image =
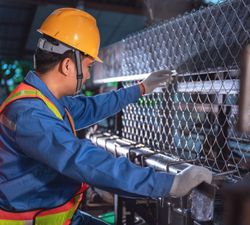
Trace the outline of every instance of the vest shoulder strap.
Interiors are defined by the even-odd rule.
[[[15,89],[0,106],[0,113],[11,103],[19,99],[26,98],[37,98],[41,99],[54,114],[56,117],[62,120],[63,120],[63,118],[59,111],[53,103],[37,89],[27,84],[23,83],[22,83],[15,88]]]

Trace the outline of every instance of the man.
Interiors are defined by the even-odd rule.
[[[123,157],[117,158],[85,139],[81,140],[75,136],[75,129],[85,127],[114,114],[130,103],[135,103],[142,94],[149,93],[160,84],[171,79],[167,71],[160,71],[152,74],[139,84],[131,87],[92,97],[86,97],[82,95],[70,97],[80,91],[82,86],[89,77],[89,68],[96,61],[102,62],[98,56],[100,39],[95,19],[90,15],[83,11],[71,8],[63,8],[54,11],[43,23],[38,31],[44,35],[39,39],[35,59],[35,71],[30,71],[22,84],[17,87],[1,106],[0,111],[0,208],[0,224],[31,224],[54,225],[79,224],[105,224],[77,210],[81,195],[87,188],[86,183],[103,189],[130,196],[142,196],[155,198],[170,195],[179,197],[186,194],[194,187],[204,181],[210,183],[212,178],[211,172],[205,168],[192,166],[176,176],[168,173],[156,172],[151,168],[141,168],[133,164]]]

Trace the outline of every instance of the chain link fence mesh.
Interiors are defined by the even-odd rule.
[[[156,151],[171,155],[184,160],[196,159],[197,163],[208,167],[218,172],[237,170],[236,176],[242,177],[249,168],[250,146],[250,139],[246,134],[237,132],[239,81],[240,51],[249,42],[250,32],[250,0],[237,0],[233,1],[226,1],[217,5],[205,8],[153,26],[131,36],[103,51],[102,58],[108,57],[109,61],[108,65],[103,65],[101,70],[106,77],[136,75],[164,69],[173,69],[177,71],[172,84],[165,88],[157,89],[153,94],[142,97],[137,104],[132,104],[123,110],[122,121],[123,125],[122,136],[151,147]],[[102,79],[99,73],[94,79]],[[134,82],[133,81],[124,83],[125,86]]]

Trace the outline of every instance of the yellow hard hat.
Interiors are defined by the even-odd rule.
[[[94,17],[84,11],[78,9],[72,8],[60,8],[51,13],[45,20],[38,31],[41,33],[51,37],[65,44],[86,54],[92,57],[97,61],[102,62],[102,61],[98,56],[99,49],[100,43],[100,36],[96,21]]]

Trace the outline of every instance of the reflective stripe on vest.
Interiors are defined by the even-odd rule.
[[[50,209],[44,210],[37,210],[21,212],[11,212],[5,211],[0,209],[0,225],[33,225],[31,224],[40,225],[69,225],[74,214],[78,206],[82,199],[82,193],[86,191],[89,185],[83,184],[81,188],[74,198],[62,205],[61,206]],[[35,219],[35,223],[33,223],[33,219]]]
[[[78,206],[82,199],[83,192],[87,191],[88,185],[83,183],[80,189],[73,198],[64,204],[60,206],[51,209],[41,210],[43,209],[30,211],[20,212],[10,212],[0,209],[0,225],[30,225],[34,224],[33,221],[35,217],[35,225],[69,225],[74,214]],[[31,86],[24,83],[21,83],[9,96],[2,104],[0,107],[0,115],[5,108],[5,107],[16,100],[26,98],[37,98],[41,99],[54,114],[59,119],[64,120],[59,111],[53,103],[38,90]],[[65,108],[66,113],[72,129],[72,132],[76,135],[73,119],[67,109]]]
[[[15,89],[2,104],[0,107],[0,114],[4,109],[5,107],[14,101],[19,99],[26,98],[38,98],[42,100],[47,106],[55,115],[58,118],[62,120],[64,120],[63,119],[59,111],[53,103],[45,96],[38,90],[28,84],[22,83],[15,88]]]
[[[71,128],[75,136],[76,136],[76,132],[73,119],[70,114],[68,110],[65,108],[65,111],[66,113],[71,126]]]

